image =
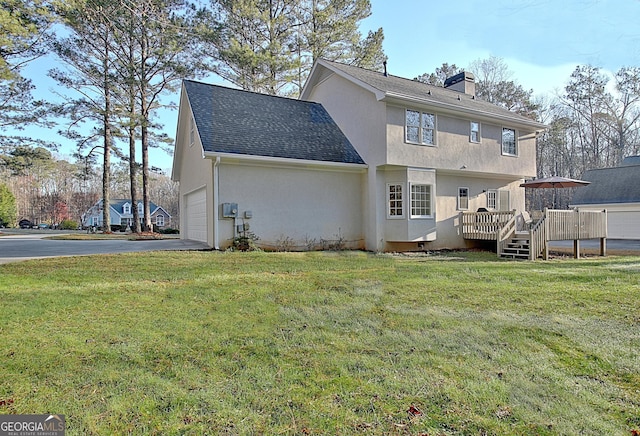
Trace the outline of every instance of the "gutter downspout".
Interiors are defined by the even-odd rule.
[[[219,194],[219,171],[220,157],[217,155],[213,165],[213,245],[215,250],[219,250],[219,219],[218,214]]]

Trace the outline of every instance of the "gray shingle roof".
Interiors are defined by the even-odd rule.
[[[261,94],[193,81],[185,80],[184,85],[205,152],[258,156],[353,164],[364,164],[364,161],[321,104]]]
[[[621,166],[634,165],[640,165],[640,156],[629,156],[624,158],[621,164]]]
[[[414,98],[431,100],[437,103],[451,105],[463,109],[480,112],[504,118],[509,118],[520,123],[530,124],[534,128],[544,128],[542,124],[496,105],[457,91],[396,76],[390,75],[386,76],[382,73],[336,62],[323,60],[328,65],[368,85],[385,94],[394,94]]]
[[[626,165],[621,167],[598,169],[586,171],[582,179],[591,182],[591,184],[577,189],[571,203],[576,205],[583,204],[624,203],[631,203],[640,202],[640,165]]]

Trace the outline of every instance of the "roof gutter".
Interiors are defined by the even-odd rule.
[[[368,168],[368,164],[334,162],[332,161],[323,161],[285,158],[266,156],[249,155],[245,154],[223,153],[208,151],[204,151],[204,158],[216,159],[219,165],[221,158],[230,163],[242,163],[258,165],[278,165],[295,167],[320,168],[328,168],[347,171],[352,170],[364,170]]]

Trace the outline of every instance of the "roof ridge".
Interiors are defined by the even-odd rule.
[[[278,95],[268,94],[262,92],[247,90],[240,88],[236,88],[220,84],[208,83],[191,79],[183,79],[183,82],[191,82],[195,84],[223,89],[256,95],[263,97],[270,97],[277,98],[289,101],[300,102],[312,104],[316,105],[321,103],[319,103],[305,100],[301,100],[297,98],[290,97]]]
[[[621,165],[612,167],[596,168],[589,169],[585,170],[585,172],[592,171],[598,171],[607,170],[620,169],[636,167],[640,167],[640,164],[629,164],[625,165]]]
[[[526,123],[533,127],[533,124],[544,125],[533,118],[508,109],[504,107],[481,98],[474,94],[470,94],[441,86],[390,74],[385,75],[381,72],[339,62],[322,59],[328,67],[338,69],[344,74],[377,90],[386,95],[410,98],[428,98],[437,102],[448,104],[462,104],[461,108],[483,112],[493,116],[508,117],[514,121]]]

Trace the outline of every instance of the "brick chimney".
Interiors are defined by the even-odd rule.
[[[446,79],[444,85],[445,88],[457,91],[468,95],[475,96],[475,78],[473,74],[469,72],[464,71],[456,75]]]

